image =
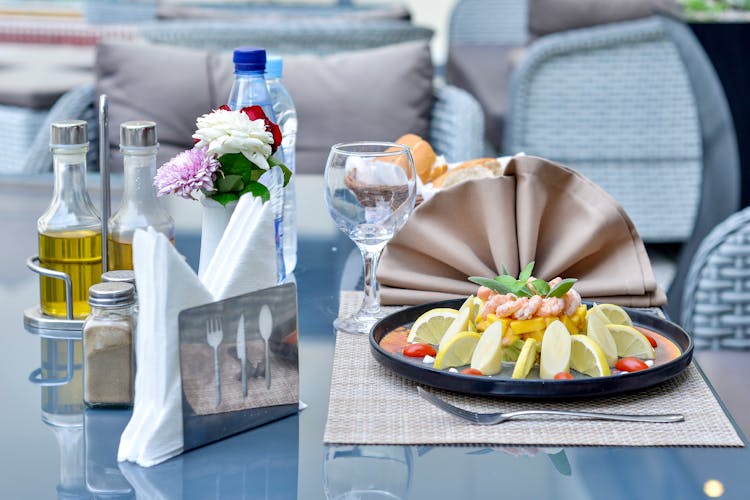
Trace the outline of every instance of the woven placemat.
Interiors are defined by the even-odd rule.
[[[496,426],[481,426],[462,421],[438,409],[417,395],[416,384],[381,366],[371,355],[368,336],[337,333],[329,406],[324,441],[330,444],[451,444],[565,446],[583,445],[594,446],[712,446],[743,447],[743,442],[695,366],[691,365],[680,375],[656,387],[636,393],[582,401],[541,402],[508,400],[463,395],[435,389],[430,390],[448,401],[471,410],[488,412],[540,408],[601,411],[633,414],[656,413],[681,413],[685,415],[685,422],[665,424],[610,422],[552,417],[539,417],[510,421]],[[340,316],[351,314],[361,304],[361,293],[345,292],[341,294]]]

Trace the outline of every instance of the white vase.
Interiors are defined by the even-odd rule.
[[[203,274],[209,263],[222,237],[232,215],[237,205],[237,201],[233,201],[224,205],[209,198],[205,198],[200,201],[203,207],[199,269],[198,273],[199,278],[203,278]]]

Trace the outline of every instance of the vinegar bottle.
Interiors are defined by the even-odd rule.
[[[86,122],[81,120],[54,122],[51,126],[51,148],[54,165],[54,191],[52,201],[43,215],[38,219],[39,251],[40,265],[45,268],[65,272],[70,276],[72,285],[73,316],[78,319],[85,318],[90,310],[87,300],[89,286],[99,282],[102,271],[101,238],[101,220],[87,193],[86,186],[86,155],[88,146]],[[66,317],[65,285],[63,280],[40,276],[40,303],[43,314],[58,317]]]
[[[153,179],[156,173],[156,155],[158,148],[155,123],[150,121],[131,121],[120,124],[120,149],[123,155],[124,167],[124,188],[122,204],[109,220],[108,255],[108,270],[133,270],[132,249],[133,236],[136,229],[144,229],[150,226],[165,235],[170,241],[174,242],[174,221],[158,200],[153,183]]]

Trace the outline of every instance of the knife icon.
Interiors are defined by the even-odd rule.
[[[247,363],[246,344],[245,329],[244,314],[241,314],[238,327],[236,339],[237,354],[241,364],[241,377],[243,398],[247,398],[247,380],[246,361]]]

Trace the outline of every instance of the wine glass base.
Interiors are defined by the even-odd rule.
[[[369,334],[372,327],[380,318],[379,317],[371,316],[356,315],[349,317],[336,319],[333,324],[335,329],[342,332],[356,334]]]

